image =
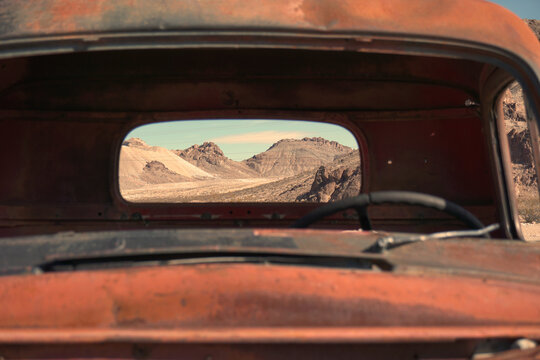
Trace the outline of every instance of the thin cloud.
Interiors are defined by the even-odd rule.
[[[270,131],[250,132],[246,133],[223,136],[214,138],[209,140],[210,141],[221,144],[249,144],[270,143],[274,143],[280,140],[285,139],[297,139],[307,137],[310,135],[305,132],[296,132],[276,131],[268,130]]]

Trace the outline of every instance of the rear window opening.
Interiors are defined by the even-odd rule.
[[[136,128],[127,135],[121,146],[118,171],[120,195],[127,201],[136,203],[281,202],[295,203],[300,202],[325,203],[358,195],[361,191],[362,183],[361,157],[357,141],[351,132],[338,125],[320,122],[258,119],[220,119],[175,121],[149,124]]]

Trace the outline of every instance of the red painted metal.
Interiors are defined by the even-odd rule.
[[[460,338],[462,329],[469,336],[540,337],[540,296],[538,282],[506,281],[483,277],[431,273],[426,269],[421,277],[414,273],[374,273],[370,271],[281,266],[216,264],[210,265],[176,266],[48,274],[29,276],[4,277],[0,283],[0,293],[4,299],[0,322],[0,342],[15,341],[18,334],[27,341],[40,341],[69,340],[68,332],[73,332],[72,341],[104,341],[110,336],[118,341],[124,337],[115,334],[116,330],[134,331],[134,336],[150,336],[147,341],[155,340],[151,330],[158,330],[171,341],[186,336],[184,340],[229,341],[258,340],[280,340],[308,339],[309,335],[301,335],[302,330],[312,327],[317,340],[336,341],[357,341],[370,329],[380,326],[383,341],[407,340],[404,331],[407,326],[412,335],[418,327],[419,333],[411,337],[423,341]],[[338,329],[351,327],[340,340]],[[260,329],[248,336],[250,328]],[[375,334],[366,341],[376,340]],[[16,327],[22,330],[11,333]]]

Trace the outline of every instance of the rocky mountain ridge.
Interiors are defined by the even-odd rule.
[[[262,176],[281,178],[299,174],[307,170],[312,169],[333,161],[336,156],[344,155],[352,151],[352,148],[342,145],[334,141],[330,141],[319,137],[314,138],[292,139],[284,139],[275,143],[264,152],[243,161],[247,166],[255,171]]]
[[[173,152],[185,160],[211,174],[225,178],[245,178],[256,177],[258,174],[252,169],[243,163],[232,160],[226,156],[218,145],[212,142],[205,142],[201,145],[195,144],[188,148],[183,150],[174,150]]]
[[[335,149],[339,152],[345,152],[350,150],[350,148],[339,143],[335,141],[328,140],[324,138],[320,137],[305,137],[301,139],[283,139],[278,141],[270,146],[267,151],[271,150],[285,143],[312,143],[318,146],[327,146]]]
[[[185,159],[194,160],[196,161],[201,160],[210,164],[214,165],[218,165],[224,162],[227,158],[217,144],[210,142],[205,142],[201,145],[195,144],[188,148],[184,150],[179,150],[173,151]]]

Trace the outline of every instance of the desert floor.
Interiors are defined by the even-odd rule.
[[[531,241],[540,241],[540,223],[536,223],[538,224],[522,224],[522,228],[523,234],[526,240]]]
[[[176,183],[155,184],[151,184],[135,189],[127,189],[121,190],[121,194],[127,201],[138,202],[192,202],[192,199],[203,196],[210,202],[214,201],[211,196],[254,187],[277,180],[273,178],[250,178],[248,179],[209,179],[197,181]]]

